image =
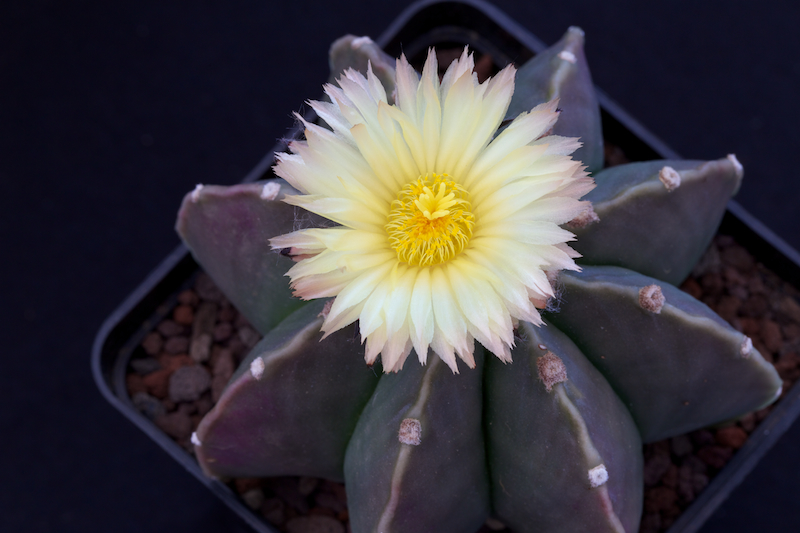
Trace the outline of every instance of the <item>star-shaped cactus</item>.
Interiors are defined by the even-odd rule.
[[[553,130],[523,143],[529,156],[537,142],[561,147],[559,157],[576,149],[567,137],[579,137],[584,145],[573,155],[587,166],[598,186],[582,198],[592,204],[562,226],[576,235],[579,270],[566,270],[568,252],[552,263],[530,264],[513,257],[495,257],[487,268],[496,275],[506,262],[548,271],[549,286],[524,292],[524,300],[539,304],[542,324],[534,325],[520,318],[524,306],[507,305],[506,315],[515,326],[509,364],[500,347],[459,354],[469,365],[458,373],[455,358],[420,355],[402,363],[412,344],[383,347],[382,362],[391,352],[391,374],[365,364],[356,321],[371,321],[389,319],[333,308],[342,317],[336,327],[330,326],[331,300],[304,301],[292,297],[284,274],[324,250],[352,250],[357,243],[306,229],[332,224],[318,216],[326,209],[343,217],[343,208],[317,207],[315,216],[287,203],[318,206],[282,179],[226,187],[202,186],[185,197],[176,227],[199,263],[264,337],[242,363],[214,409],[206,415],[193,438],[199,463],[208,475],[222,478],[306,475],[345,481],[352,531],[475,531],[492,514],[517,531],[637,531],[642,508],[642,444],[735,418],[775,400],[782,382],[748,340],[703,304],[676,288],[708,245],[744,173],[733,155],[716,161],[655,161],[604,168],[599,109],[583,51],[583,32],[571,27],[563,39],[519,69],[513,94],[497,124],[514,134],[516,117],[557,98],[561,112]],[[350,72],[332,103],[322,105],[334,131],[313,130],[309,143],[353,130],[356,154],[366,154],[358,122],[347,112],[361,105],[353,95],[363,79],[365,94],[376,95],[383,125],[402,139],[410,127],[399,113],[408,111],[409,67],[389,60],[369,39],[348,37],[334,43],[330,60],[335,76],[347,67],[360,67],[367,77]],[[414,268],[448,270],[442,264],[469,256],[472,232],[479,237],[482,210],[475,205],[474,229],[464,213],[469,205],[456,181],[426,184],[422,176],[418,189],[409,185],[402,192],[408,214],[402,232],[412,223],[444,228],[443,217],[459,215],[466,233],[460,248],[414,264],[406,251],[397,250],[401,281]],[[442,302],[431,303],[431,349],[441,356],[460,342],[442,321]],[[441,86],[488,92],[459,62]],[[469,326],[480,330],[481,300],[474,310],[455,296]],[[581,167],[558,190],[586,193]],[[294,232],[299,236],[282,254],[271,251],[270,240]],[[316,284],[316,296],[334,296],[343,288]],[[291,163],[313,166],[301,144]],[[512,301],[500,279],[498,301]],[[352,281],[340,265],[342,286]],[[480,175],[466,185],[480,190]],[[429,99],[419,118],[433,112]],[[434,90],[445,91],[424,73]],[[443,114],[449,100],[440,92]],[[491,330],[481,342],[492,346]],[[464,325],[464,338],[474,344]]]

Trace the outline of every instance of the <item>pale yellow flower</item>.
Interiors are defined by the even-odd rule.
[[[279,154],[275,172],[304,194],[286,198],[287,202],[337,222],[338,227],[303,229],[271,240],[274,249],[290,248],[301,260],[287,272],[296,295],[304,299],[336,297],[322,328],[326,335],[358,320],[367,363],[372,364],[380,353],[385,372],[400,370],[413,346],[423,364],[430,348],[457,373],[456,355],[473,368],[475,339],[504,361],[510,361],[515,321],[542,322],[535,305],[554,295],[546,273],[575,268],[576,253],[565,244],[575,236],[559,227],[585,210],[587,203],[577,200],[595,186],[581,164],[568,156],[581,145],[577,139],[546,135],[559,117],[555,102],[545,103],[518,117],[496,137],[514,89],[515,70],[511,65],[483,84],[478,82],[472,56],[466,52],[450,66],[440,83],[435,53],[430,52],[420,78],[403,56],[397,61],[395,106],[388,104],[384,88],[370,70],[366,77],[350,69],[339,79],[340,88],[329,84],[324,89],[332,103],[309,102],[331,130],[305,122],[307,140],[290,143],[291,154]]]

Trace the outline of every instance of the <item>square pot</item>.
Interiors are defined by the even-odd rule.
[[[92,369],[97,384],[106,399],[153,439],[257,531],[277,533],[276,529],[251,510],[228,486],[203,474],[195,459],[135,408],[126,388],[126,374],[131,356],[144,338],[176,305],[178,293],[189,285],[199,268],[185,246],[181,245],[175,249],[107,319],[98,333],[92,351]],[[391,55],[396,57],[402,50],[412,62],[423,56],[430,45],[468,46],[479,53],[491,55],[497,65],[504,65],[513,59],[523,62],[547,47],[497,8],[479,0],[457,1],[426,1],[413,4],[397,18],[376,42]],[[728,464],[672,526],[669,533],[686,533],[697,531],[735,487],[742,481],[800,413],[800,387],[789,390]],[[765,266],[784,279],[800,279],[800,255],[735,202],[730,201],[719,232],[732,236]],[[629,116],[603,93],[598,91],[602,117],[604,138],[608,145],[621,147],[630,162],[657,159],[679,159],[678,155]],[[242,181],[247,182],[273,177],[270,169],[274,161],[274,153],[286,151],[286,143],[275,147]],[[298,127],[291,137],[301,134]]]

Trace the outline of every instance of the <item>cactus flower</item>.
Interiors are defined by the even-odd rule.
[[[595,186],[580,162],[569,157],[580,145],[578,139],[549,135],[558,117],[557,101],[546,102],[518,116],[498,134],[514,90],[515,68],[510,65],[482,84],[476,79],[473,56],[466,51],[450,65],[440,82],[436,57],[431,49],[420,78],[403,56],[397,62],[395,104],[389,104],[384,87],[369,68],[366,76],[348,69],[336,85],[324,87],[331,102],[308,102],[331,130],[305,122],[305,140],[290,143],[291,153],[279,155],[275,172],[303,194],[288,196],[284,201],[334,221],[335,227],[303,229],[271,239],[272,249],[285,249],[298,261],[288,272],[295,295],[305,300],[336,296],[321,328],[327,335],[358,320],[362,342],[366,341],[365,360],[371,365],[380,353],[385,372],[400,371],[413,346],[422,364],[430,348],[457,374],[456,355],[474,369],[474,339],[506,363],[511,360],[514,324],[520,320],[542,325],[537,307],[554,295],[546,273],[564,269],[578,270],[573,258],[580,256],[565,244],[575,236],[560,226],[587,210],[588,203],[578,200]]]

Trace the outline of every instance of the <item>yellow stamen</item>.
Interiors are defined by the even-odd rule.
[[[446,262],[460,253],[471,239],[474,222],[467,191],[450,179],[447,174],[434,174],[432,179],[426,175],[406,185],[398,194],[398,199],[393,201],[385,228],[389,236],[389,242],[397,254],[399,260],[415,266],[427,266]]]

